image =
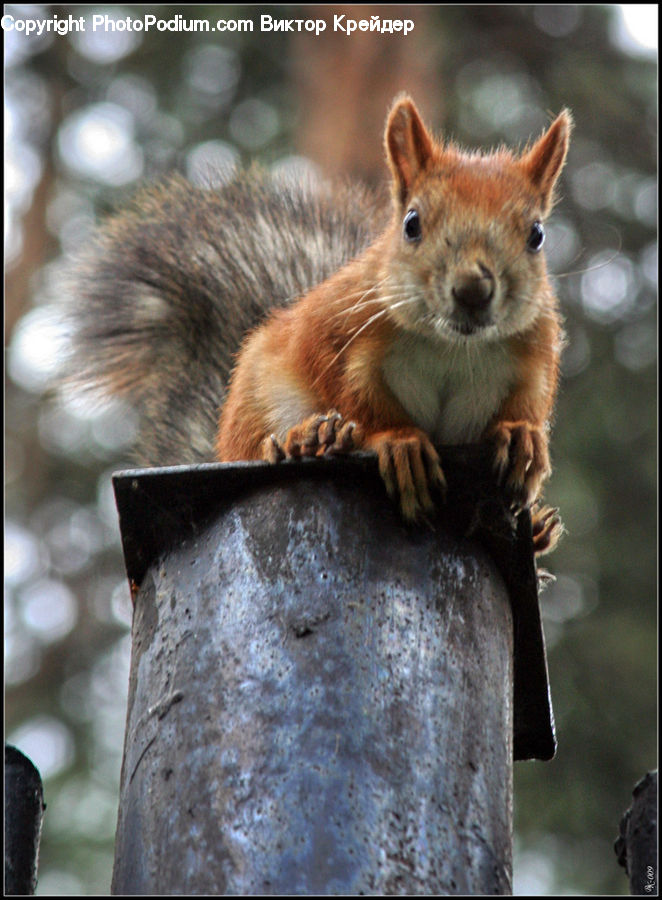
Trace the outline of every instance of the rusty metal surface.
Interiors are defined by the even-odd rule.
[[[511,602],[514,625],[514,760],[551,759],[557,748],[531,538],[531,523],[527,512],[513,519],[505,508],[492,473],[490,448],[473,445],[443,448],[442,457],[448,485],[447,503],[439,507],[439,527],[450,528],[456,535],[473,535],[488,549],[505,582]],[[344,481],[368,491],[367,502],[378,505],[386,522],[393,523],[394,511],[384,500],[384,492],[374,457],[363,453],[344,458],[282,463],[276,466],[253,462],[137,470],[116,473],[114,480],[127,573],[132,585],[139,585],[150,565],[183,538],[197,536],[211,519],[230,507],[236,499],[259,489],[299,482],[303,476],[316,482]]]
[[[188,489],[179,482],[186,512],[148,475],[127,474],[117,490],[124,521],[138,502],[154,533],[169,516],[180,539],[145,570],[135,606],[130,693],[113,893],[307,894],[508,893],[511,888],[513,614],[508,592],[491,556],[477,540],[459,537],[441,521],[432,529],[407,530],[398,521],[373,470],[362,465],[342,465],[332,477],[318,477],[319,465],[273,483],[261,467],[244,469],[242,486],[222,489],[223,470],[187,473]]]

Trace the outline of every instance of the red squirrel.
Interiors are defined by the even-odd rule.
[[[72,381],[127,397],[138,413],[137,462],[146,465],[190,464],[203,461],[270,460],[365,450],[377,453],[382,479],[408,521],[427,518],[445,487],[438,446],[487,441],[493,446],[495,469],[514,508],[532,505],[550,472],[548,435],[557,385],[562,334],[556,299],[549,282],[543,252],[544,228],[567,152],[572,120],[563,110],[544,134],[520,155],[505,149],[470,153],[431,137],[410,97],[401,94],[390,109],[385,130],[385,151],[391,178],[390,210],[362,187],[288,181],[252,169],[211,190],[198,189],[177,175],[145,190],[97,231],[77,262],[72,308],[73,328]],[[544,510],[533,523],[538,553],[551,548],[561,526],[553,511]]]
[[[375,451],[388,493],[398,498],[403,517],[412,521],[432,511],[434,494],[444,491],[445,478],[436,445],[490,441],[494,446],[494,466],[516,506],[531,506],[550,473],[548,433],[557,387],[562,334],[556,299],[549,282],[543,253],[544,223],[553,205],[554,189],[566,157],[571,126],[570,112],[563,110],[540,139],[519,156],[503,148],[489,154],[469,153],[431,137],[410,97],[400,95],[389,113],[385,133],[385,149],[391,175],[392,217],[385,231],[361,254],[292,305],[278,311],[247,337],[239,354],[219,420],[216,449],[217,460],[297,458],[362,449]]]

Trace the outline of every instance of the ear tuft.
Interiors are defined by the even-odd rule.
[[[395,100],[388,117],[385,132],[385,148],[394,183],[394,194],[399,203],[404,203],[411,190],[415,178],[426,166],[433,153],[435,145],[424,124],[412,99],[407,94],[400,94]]]
[[[572,128],[572,116],[568,109],[564,109],[557,117],[548,129],[529,150],[524,153],[520,160],[520,164],[535,188],[539,189],[544,215],[552,207],[554,188],[564,164],[568,150],[570,133]]]

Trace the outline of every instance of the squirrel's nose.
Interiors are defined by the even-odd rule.
[[[494,295],[495,280],[491,270],[480,263],[473,269],[457,272],[451,291],[454,299],[458,305],[470,312],[477,312],[484,311],[488,306]]]

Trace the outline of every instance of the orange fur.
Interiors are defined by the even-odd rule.
[[[434,444],[489,440],[495,443],[495,466],[517,506],[532,504],[549,474],[548,430],[557,387],[561,332],[556,300],[549,284],[543,254],[531,248],[537,228],[551,210],[555,185],[566,157],[571,120],[564,110],[542,137],[520,156],[503,149],[487,154],[470,154],[432,139],[411,100],[404,95],[396,100],[387,120],[384,145],[392,177],[393,217],[379,239],[360,256],[290,307],[277,312],[247,338],[237,361],[219,423],[217,457],[226,460],[312,455],[363,448],[375,451],[388,492],[398,497],[405,518],[416,519],[431,509],[433,493],[443,491],[445,480]]]

